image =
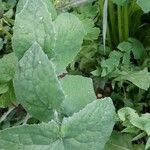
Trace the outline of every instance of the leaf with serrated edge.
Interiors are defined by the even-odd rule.
[[[131,82],[140,88],[146,90],[150,87],[150,75],[147,69],[143,69],[145,70],[135,71],[127,72],[123,72],[122,75],[120,75],[114,80],[117,81],[127,80]]]
[[[55,19],[57,15],[57,13],[51,1],[49,0],[43,0],[43,1],[46,5],[44,6],[46,6],[48,10],[51,14],[52,19]],[[16,13],[20,13],[24,7],[24,6],[27,2],[29,0],[19,0],[18,5],[17,3],[17,8]]]
[[[93,81],[89,78],[84,77],[80,76],[76,76],[68,75],[70,76],[65,76],[62,80],[61,78],[61,83],[65,94],[66,96],[65,100],[63,102],[64,113],[68,115],[72,115],[75,112],[77,112],[87,105],[88,103],[92,102],[96,98],[93,87],[92,82]]]
[[[146,13],[150,12],[150,1],[148,0],[137,0],[137,4],[142,8],[142,10]]]
[[[56,150],[55,147],[56,144],[58,144],[59,130],[59,128],[56,122],[52,121],[49,123],[44,123],[36,125],[26,125],[17,127],[9,128],[11,129],[6,129],[0,132],[0,149],[3,150],[41,150]]]
[[[111,134],[115,121],[115,109],[112,102],[110,98],[105,98],[100,100],[96,100],[88,105],[83,109],[77,113],[76,113],[71,117],[63,119],[62,124],[59,128],[56,122],[52,121],[46,124],[44,123],[37,125],[28,125],[4,130],[0,132],[0,149],[7,150],[34,150],[78,150],[76,149],[83,150],[103,150],[105,144],[108,140]]]
[[[36,41],[32,46],[25,54],[21,60],[20,59],[18,70],[15,76],[14,83],[15,92],[18,100],[25,108],[28,112],[36,118],[42,121],[49,121],[51,118],[51,114],[52,116],[53,109],[59,109],[60,106],[64,97],[61,86],[54,71],[55,71],[53,65],[46,55],[42,50],[40,46]]]
[[[55,29],[56,35],[54,50],[53,50],[56,54],[56,55],[53,61],[56,65],[57,73],[59,74],[63,72],[67,66],[73,59],[76,54],[77,54],[81,47],[85,33],[83,24],[82,23],[75,15],[67,13],[61,13],[54,22]]]
[[[51,57],[52,52],[52,48],[54,45],[54,39],[55,35],[54,31],[54,27],[52,23],[52,19],[51,14],[48,10],[47,7],[47,1],[49,0],[26,0],[26,2],[23,7],[21,11],[16,15],[14,27],[14,34],[12,39],[12,43],[13,49],[19,59],[21,59],[21,58],[27,49],[29,49],[31,46],[35,41],[39,43],[43,50]]]
[[[108,140],[111,134],[115,121],[115,109],[112,102],[110,98],[103,98],[105,99],[96,100],[93,102],[89,104],[83,109],[77,113],[75,113],[72,117],[66,118],[63,120],[61,129],[64,138],[64,144],[65,150],[78,150],[76,149],[85,150],[103,150],[105,144]]]

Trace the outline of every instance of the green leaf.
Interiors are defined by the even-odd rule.
[[[50,60],[48,58],[44,53],[41,48],[39,44],[35,42],[29,50],[28,48],[28,50],[20,61],[18,70],[15,76],[14,83],[15,92],[17,97],[17,99],[25,108],[28,112],[36,118],[42,121],[48,121],[52,118],[53,110],[55,109],[59,109],[60,106],[64,97],[60,84],[55,73],[54,67]]]
[[[137,4],[141,7],[144,12],[147,13],[150,11],[150,1],[148,0],[137,0]]]
[[[138,115],[134,109],[127,107],[125,107],[121,109],[118,111],[118,117],[119,117],[122,122],[123,120],[123,126],[127,127],[125,129],[124,128],[122,132],[136,134],[138,134],[139,131],[137,127],[136,129],[136,127],[132,125],[131,121],[133,118],[137,118],[138,116]]]
[[[144,51],[144,47],[142,43],[140,41],[133,38],[129,38],[128,40],[132,47],[131,50],[133,53],[135,59],[141,59],[141,58],[143,55]]]
[[[121,120],[124,121],[128,118],[129,120],[133,117],[136,117],[134,118],[138,117],[138,115],[134,109],[127,107],[125,107],[123,108],[118,111],[118,115]]]
[[[13,37],[12,42],[13,49],[19,59],[22,57],[26,50],[28,50],[35,41],[39,43],[42,48],[49,56],[50,57],[52,57],[52,49],[54,45],[54,39],[55,35],[54,31],[54,27],[52,23],[52,14],[54,9],[52,8],[51,12],[47,7],[47,3],[50,3],[48,4],[52,5],[49,0],[26,0],[26,3],[21,5],[19,9],[21,9],[21,11],[16,15],[14,27],[14,33]]]
[[[116,51],[112,51],[110,54],[108,59],[104,60],[101,61],[102,72],[101,76],[103,77],[107,75],[113,71],[115,71],[115,68],[116,70],[120,62],[120,57],[121,59],[122,55],[121,53]]]
[[[150,75],[147,69],[146,69],[139,71],[123,72],[114,80],[117,81],[121,81],[126,80],[131,82],[140,88],[146,90],[150,87]]]
[[[148,113],[144,114],[143,113],[140,117],[138,116],[139,117],[134,117],[131,119],[131,123],[138,128],[145,131],[150,137],[150,114]]]
[[[17,4],[16,14],[21,12],[24,6],[27,2],[29,0],[19,0]]]
[[[114,131],[111,136],[109,141],[107,142],[104,150],[142,150],[144,149],[144,145],[140,144],[134,144],[133,146],[132,141],[133,136],[130,134],[121,133],[117,132]]]
[[[43,0],[43,4],[45,4],[45,6],[51,14],[52,19],[55,19],[57,15],[57,13],[51,1],[52,0]],[[18,4],[17,5],[17,9],[16,13],[20,13],[25,6],[25,4],[26,6],[29,0],[19,0]]]
[[[92,0],[87,0],[91,3],[86,3],[85,5],[81,5],[74,10],[73,12],[76,16],[80,17],[79,16],[85,19],[87,19],[87,18],[94,21],[94,19],[97,15],[97,14],[99,11],[99,5],[96,3],[92,3]]]
[[[0,59],[0,83],[5,83],[10,81],[13,77],[14,76],[18,61],[17,58],[14,53],[11,53],[4,56],[4,57]]]
[[[130,52],[133,52],[134,58],[137,59],[141,59],[142,56],[144,52],[144,48],[143,44],[139,41],[133,38],[129,38],[128,41],[129,42],[123,42],[119,44],[117,48],[122,51],[130,54]],[[129,58],[130,60],[130,55]]]
[[[145,150],[149,150],[150,146],[150,137],[149,137],[147,142],[146,145]]]
[[[100,33],[100,29],[96,27],[94,27],[95,25],[94,26],[94,21],[92,19],[88,19],[86,18],[80,21],[84,22],[83,23],[85,29],[86,35],[84,38],[86,40],[94,40],[98,39],[98,37]]]
[[[106,99],[96,100],[89,104],[83,109],[77,113],[76,113],[71,117],[63,119],[62,125],[58,126],[56,122],[52,121],[46,124],[44,123],[37,125],[27,125],[13,128],[4,130],[0,132],[0,149],[7,150],[29,150],[27,149],[36,150],[40,149],[49,150],[47,149],[56,150],[78,150],[76,149],[85,150],[103,150],[105,144],[108,140],[111,134],[113,127],[115,123],[115,109],[112,102],[110,98],[104,98]]]
[[[128,134],[125,134],[117,132],[113,132],[111,136],[109,141],[107,143],[105,147],[105,150],[132,150],[133,148],[132,141],[131,143],[132,139],[132,136]]]
[[[55,29],[56,35],[54,50],[54,51],[56,54],[54,60],[53,60],[56,65],[57,71],[58,73],[62,73],[70,62],[71,62],[76,54],[77,54],[81,47],[85,33],[83,25],[81,21],[74,15],[67,13],[61,13],[54,22]]]
[[[4,84],[0,84],[0,94],[6,93],[9,89],[9,87],[6,83]]]
[[[0,52],[2,50],[3,46],[4,43],[2,38],[0,38]]]
[[[141,144],[136,144],[134,145],[132,150],[144,150],[145,145],[140,143]]]
[[[1,95],[0,96],[0,108],[5,108],[11,105],[12,105],[12,103],[16,102],[16,97],[14,91],[13,85],[12,81],[9,83],[7,83],[8,88],[7,86],[8,89],[9,90]]]
[[[77,112],[87,105],[89,103],[93,101],[93,99],[97,99],[96,98],[92,84],[92,80],[91,79],[80,76],[65,76],[61,81],[64,92],[66,96],[65,100],[63,102],[63,106],[65,114],[70,115],[71,115],[75,112]]]
[[[124,122],[126,123],[123,125],[127,126],[131,125],[129,123],[129,121],[132,125],[133,126],[140,129],[140,130],[144,130],[149,136],[150,134],[150,115],[149,113],[143,114],[140,116],[137,114],[135,110],[128,107],[125,107],[123,108],[118,111],[118,115],[120,119]]]
[[[93,149],[97,150],[101,150],[103,149],[105,144],[108,140],[111,134],[115,121],[115,109],[112,102],[110,98],[103,98],[105,99],[96,100],[93,102],[89,104],[83,109],[77,113],[76,113],[71,117],[63,119],[62,126],[62,134],[65,139],[64,142],[65,150],[75,150],[79,149],[84,150],[93,150]]]
[[[52,120],[49,124],[44,123],[36,125],[26,125],[12,128],[4,130],[0,132],[0,149],[7,150],[30,150],[41,150],[39,149],[48,150],[48,149],[55,150],[59,150],[55,147],[56,145],[58,149],[59,142],[61,141],[58,141],[59,133],[59,128],[57,124],[53,121]]]
[[[52,4],[49,0],[43,0],[45,1],[40,0],[38,1],[30,0],[32,1],[26,0],[26,3],[22,2],[22,0],[21,0],[19,4],[18,5],[19,12],[16,16],[14,28],[13,44],[13,48],[15,52],[19,59],[23,56],[24,52],[36,41],[42,48],[49,58],[51,58],[55,55],[54,62],[58,71],[57,72],[59,73],[64,71],[68,64],[72,61],[74,57],[80,49],[83,41],[83,38],[85,34],[84,27],[81,21],[74,15],[73,14],[65,13],[60,14],[57,18],[56,17],[56,12]],[[53,22],[55,18],[57,19]]]

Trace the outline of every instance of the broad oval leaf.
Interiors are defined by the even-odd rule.
[[[13,49],[19,59],[22,57],[26,50],[28,50],[35,41],[39,43],[43,50],[51,57],[52,53],[52,49],[54,42],[54,38],[55,34],[54,31],[54,27],[52,23],[52,16],[50,12],[48,11],[47,6],[47,0],[26,0],[26,3],[22,3],[24,4],[22,10],[16,15],[14,27],[14,34],[12,39],[12,43]]]
[[[77,54],[81,47],[82,42],[85,35],[84,27],[82,23],[75,15],[67,13],[61,13],[54,22],[55,30],[56,34],[54,50],[53,50],[56,54],[54,60],[53,60],[56,65],[57,71],[59,74],[63,72],[67,66],[73,59],[76,54]]]
[[[59,126],[56,122],[52,121],[49,123],[44,123],[37,125],[27,125],[4,130],[0,132],[0,149],[7,150],[34,150],[75,150],[79,149],[80,150],[103,150],[105,144],[108,140],[111,134],[115,121],[115,109],[112,102],[110,98],[106,98],[101,100],[96,100],[88,105],[82,110],[70,117],[63,120],[62,125]]]
[[[142,8],[142,10],[146,13],[150,12],[150,1],[148,0],[137,0],[137,4]]]
[[[93,102],[89,104],[83,109],[77,113],[75,113],[72,117],[66,118],[63,120],[62,125],[62,134],[64,138],[64,144],[65,150],[78,150],[76,149],[85,150],[103,150],[106,142],[108,141],[114,126],[115,122],[115,109],[112,102],[110,98],[103,98],[105,99],[96,100]]]
[[[52,0],[42,0],[45,5],[45,6],[51,14],[52,19],[55,19],[57,15],[57,13],[51,1]],[[30,0],[19,0],[18,5],[17,3],[17,8],[16,13],[20,13],[25,6],[28,2]]]
[[[144,52],[144,48],[143,44],[139,41],[133,38],[129,38],[127,42],[123,42],[119,44],[117,48],[122,51],[126,53],[129,53],[129,55],[131,51],[132,52],[134,56],[135,59],[141,59],[143,56]]]
[[[116,81],[120,81],[127,80],[131,82],[140,88],[144,90],[147,90],[150,86],[150,75],[147,69],[143,69],[145,70],[136,71],[126,72],[122,72],[122,74],[118,76],[115,80]]]
[[[64,113],[68,115],[72,115],[75,112],[77,112],[87,105],[89,103],[93,101],[93,99],[97,99],[96,98],[92,84],[92,80],[90,78],[86,78],[81,76],[76,76],[68,75],[70,76],[65,76],[65,77],[61,79],[61,83],[65,94],[65,100],[63,102]]]
[[[54,148],[56,143],[58,146],[57,138],[58,140],[59,129],[58,125],[53,121],[51,121],[51,122],[47,124],[45,123],[34,125],[26,125],[8,129],[5,130],[0,132],[0,149],[3,150],[41,150],[47,150],[49,149],[54,150],[58,150]]]
[[[28,112],[36,118],[42,121],[49,121],[51,118],[52,113],[53,115],[53,109],[59,109],[60,106],[64,97],[61,86],[59,82],[55,73],[54,67],[50,60],[48,58],[44,53],[38,43],[35,42],[32,46],[25,54],[21,60],[20,59],[18,70],[15,76],[14,83],[15,92],[18,100],[25,108]]]

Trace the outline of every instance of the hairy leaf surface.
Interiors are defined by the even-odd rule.
[[[78,150],[76,149],[83,150],[103,150],[105,144],[108,140],[111,134],[115,121],[115,110],[112,102],[110,98],[104,98],[106,99],[96,100],[89,104],[83,109],[77,113],[76,113],[71,117],[63,119],[62,124],[59,128],[57,123],[53,121],[49,123],[44,123],[37,125],[29,125],[8,129],[0,132],[0,149],[7,150],[29,150],[27,149],[34,150],[40,150],[42,149],[47,150],[51,149],[52,150]]]
[[[137,0],[137,4],[141,7],[144,12],[147,13],[150,11],[150,1],[148,0]]]
[[[42,3],[46,5],[45,6],[51,14],[52,19],[55,19],[57,15],[57,13],[51,1],[52,0],[41,0],[44,2]],[[27,6],[28,0],[19,0],[18,5],[17,3],[17,8],[16,13],[20,13],[25,6],[26,4]]]
[[[72,117],[66,118],[63,120],[62,125],[62,133],[64,138],[65,138],[64,142],[65,150],[75,150],[79,149],[84,150],[103,150],[105,144],[111,134],[113,128],[115,117],[115,109],[112,102],[110,98],[103,98],[105,99],[97,100],[89,104],[82,110],[77,113],[75,113]]]
[[[42,121],[49,121],[51,118],[52,113],[53,115],[53,109],[58,109],[60,106],[64,97],[61,86],[59,82],[55,73],[54,66],[42,50],[39,44],[35,42],[32,46],[25,54],[19,63],[19,67],[15,77],[14,82],[15,92],[18,100],[25,108],[29,113],[38,119]]]
[[[150,75],[148,71],[146,70],[148,69],[146,69],[139,71],[123,72],[122,71],[122,75],[120,75],[114,80],[118,81],[127,80],[131,82],[140,88],[146,90],[150,87]]]
[[[80,49],[82,44],[85,33],[83,25],[81,21],[75,16],[71,14],[67,13],[61,13],[54,22],[55,29],[56,35],[54,50],[54,51],[56,54],[54,59],[54,63],[56,64],[57,71],[58,73],[62,73],[70,62],[72,61],[74,57]]]
[[[92,84],[92,80],[81,76],[65,76],[61,81],[62,86],[65,94],[66,96],[65,100],[63,102],[63,106],[65,114],[70,115],[71,115],[75,112],[77,112],[89,103],[93,101],[93,99],[97,99],[96,98]]]
[[[22,9],[16,16],[14,28],[14,32],[12,44],[14,50],[19,59],[22,57],[26,50],[28,50],[35,41],[39,43],[43,50],[51,57],[52,53],[52,48],[54,44],[54,36],[55,36],[54,32],[54,28],[52,22],[52,16],[47,7],[48,0],[26,0],[26,3],[23,3]]]
[[[53,150],[57,150],[55,146],[60,142],[57,142],[58,138],[59,130],[58,125],[53,121],[49,122],[51,123],[44,123],[36,125],[26,125],[13,128],[4,130],[5,131],[1,131],[0,136],[0,149],[7,150],[30,150],[42,150],[40,149],[46,150],[50,149]]]

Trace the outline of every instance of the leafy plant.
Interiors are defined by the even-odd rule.
[[[115,111],[114,107],[110,98],[106,98],[102,100],[96,100],[89,104],[84,108],[77,113],[68,118],[61,119],[61,109],[60,104],[65,98],[59,82],[54,71],[54,68],[52,63],[44,53],[38,43],[34,43],[31,48],[26,51],[23,57],[20,61],[18,70],[15,76],[14,83],[15,91],[17,98],[30,114],[40,120],[49,123],[44,123],[37,125],[27,125],[10,129],[5,130],[0,133],[0,147],[4,149],[24,149],[28,148],[33,149],[41,148],[62,149],[74,149],[78,148],[87,149],[93,149],[94,147],[102,149],[109,138],[112,131],[115,120]],[[14,135],[14,142],[9,141],[9,137],[10,133]],[[26,65],[27,60],[31,60],[28,63]],[[53,121],[49,122],[52,117]],[[25,90],[23,92],[19,90]],[[20,141],[21,138],[24,141]],[[22,80],[24,82],[19,82]],[[41,80],[41,76],[43,80]],[[92,138],[90,138],[92,134]]]
[[[146,150],[150,149],[150,118],[149,114],[150,108],[150,49],[150,2],[147,0],[86,0],[21,0],[17,1],[11,0],[0,1],[0,32],[0,72],[0,130],[0,149],[8,150],[29,149],[80,150],[122,150],[126,149],[135,150]],[[115,110],[117,110],[118,117],[116,117]]]
[[[136,113],[136,111],[130,108],[126,107],[121,109],[118,112],[119,118],[120,118],[122,122],[123,120],[123,125],[127,127],[122,131],[125,132],[138,134],[137,133],[139,134],[137,136],[132,139],[135,140],[139,139],[143,137],[147,134],[149,136],[150,134],[150,115],[149,113],[143,114],[140,116]],[[149,139],[149,137],[148,138],[145,149],[146,150],[150,148]],[[145,132],[141,132],[141,130],[143,131]]]
[[[80,81],[78,90],[82,89],[82,82],[89,85],[89,79],[83,79],[79,77],[75,78],[71,76],[69,77],[61,78],[60,71],[65,69],[70,60],[72,55],[78,50],[81,45],[84,35],[85,35],[84,28],[82,30],[82,23],[75,16],[68,13],[60,14],[54,22],[51,17],[54,11],[52,4],[48,1],[31,1],[27,0],[22,8],[22,2],[20,1],[18,5],[23,10],[19,10],[16,16],[13,40],[13,48],[19,59],[18,69],[17,70],[13,81],[17,102],[21,104],[25,108],[28,113],[43,123],[32,125],[22,125],[22,126],[4,130],[0,132],[0,149],[35,149],[39,148],[52,149],[78,149],[76,148],[89,149],[98,148],[103,149],[111,134],[115,121],[115,109],[110,98],[106,98],[101,100],[93,100],[96,99],[93,89],[85,90],[90,94],[82,94],[82,91],[78,97],[83,101],[81,103],[77,102],[76,94],[74,89],[67,89],[66,84],[73,82],[72,80],[76,80]],[[66,54],[63,55],[63,64],[60,63],[60,57],[65,48]],[[9,139],[10,134],[13,134],[14,138],[13,144]],[[37,16],[32,25],[30,22],[31,18],[33,19],[36,14]],[[29,26],[36,25],[32,27],[25,26],[24,21],[28,21],[27,23]],[[41,9],[35,9],[34,5],[39,5]],[[71,39],[73,40],[76,39],[71,46],[69,43]],[[41,22],[41,16],[43,24],[38,25],[37,23]],[[61,22],[62,18],[65,21],[63,26]],[[67,23],[69,18],[69,23],[66,28],[65,20]],[[72,29],[72,34],[68,34],[67,30],[71,32]],[[27,14],[32,11],[32,16]],[[74,109],[69,110],[72,105]],[[47,8],[49,3],[51,8]],[[55,64],[58,69],[55,69],[54,63]],[[50,43],[47,41],[53,39]],[[80,29],[76,28],[80,25]],[[41,34],[37,34],[40,30]],[[71,116],[65,118],[64,116]],[[54,57],[54,59],[49,60]],[[60,80],[62,80],[60,84]]]

